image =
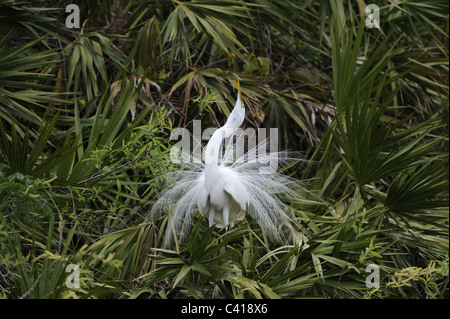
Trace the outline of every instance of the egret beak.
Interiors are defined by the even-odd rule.
[[[237,78],[238,93],[238,97],[242,102],[241,94],[241,90],[239,78]],[[242,108],[244,108],[243,102],[241,105]]]

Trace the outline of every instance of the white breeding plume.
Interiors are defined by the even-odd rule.
[[[285,237],[284,233],[290,226],[293,219],[287,206],[281,201],[279,197],[293,198],[297,196],[296,190],[300,188],[298,181],[275,171],[282,164],[288,162],[293,159],[288,157],[286,152],[265,152],[266,141],[249,150],[245,153],[241,150],[242,144],[236,143],[242,136],[242,132],[234,141],[232,137],[226,146],[221,159],[219,155],[223,141],[233,135],[244,121],[245,109],[240,97],[240,87],[238,82],[239,93],[236,103],[224,126],[216,130],[206,146],[204,163],[186,162],[182,163],[179,170],[165,174],[162,178],[170,184],[160,194],[150,213],[150,218],[155,219],[158,213],[165,212],[169,217],[165,240],[165,244],[171,242],[174,235],[181,241],[185,239],[190,230],[193,216],[196,211],[208,217],[210,227],[214,225],[221,228],[231,226],[235,220],[242,220],[247,212],[255,219],[263,230],[273,239],[281,242]],[[277,166],[274,172],[268,173],[261,173],[267,168],[267,164],[275,162]],[[234,154],[243,154],[233,162]],[[190,158],[190,154],[181,154],[185,158]],[[264,148],[263,152],[259,151]]]

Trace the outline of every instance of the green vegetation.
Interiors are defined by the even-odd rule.
[[[448,1],[370,1],[379,5],[381,29],[365,27],[365,1],[192,0],[79,1],[81,29],[69,29],[65,27],[67,2],[0,0],[0,298],[448,298],[449,205],[448,180],[449,93],[448,84]],[[175,127],[191,128],[193,119],[202,119],[202,127],[222,126],[235,101],[237,77],[241,83],[247,127],[278,127],[281,147],[301,152],[305,164],[294,166],[293,176],[302,180],[311,194],[289,204],[299,226],[294,241],[281,245],[271,242],[249,216],[229,231],[209,228],[206,220],[197,217],[188,240],[167,248],[162,246],[167,216],[153,223],[147,219],[154,197],[165,186],[157,176],[176,168],[168,161],[171,143],[170,132]],[[380,287],[366,288],[366,267],[372,263],[380,268]],[[68,288],[66,266],[75,263],[80,269],[80,288]]]

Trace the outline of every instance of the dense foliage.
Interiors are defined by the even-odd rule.
[[[66,28],[66,6],[71,2],[0,0],[0,298],[283,298],[306,297],[337,298],[448,298],[448,210],[448,40],[449,26],[447,1],[370,1],[380,6],[380,29],[366,27],[365,1],[235,0],[193,0],[77,1],[80,9],[80,29]],[[152,222],[147,218],[155,196],[165,185],[157,176],[176,168],[168,160],[171,145],[170,132],[174,127],[192,128],[192,120],[200,119],[204,128],[222,125],[235,101],[237,77],[241,82],[247,127],[278,127],[281,148],[302,152],[301,162],[289,170],[309,190],[290,206],[299,226],[295,239],[282,245],[270,241],[249,216],[227,232],[211,227],[199,216],[187,241],[165,248],[162,244],[168,217]],[[80,288],[68,288],[66,266],[76,263],[80,270]],[[367,265],[380,267],[380,287],[366,288]]]

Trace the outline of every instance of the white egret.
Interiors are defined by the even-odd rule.
[[[292,219],[288,207],[280,200],[279,196],[294,197],[299,186],[298,181],[275,171],[270,174],[262,174],[261,171],[267,163],[275,161],[277,166],[288,159],[286,152],[256,152],[255,148],[246,152],[239,158],[230,163],[226,159],[232,158],[232,152],[237,148],[233,138],[226,147],[222,158],[219,157],[223,141],[230,136],[242,125],[245,115],[245,108],[241,100],[240,86],[238,81],[238,96],[235,105],[224,126],[216,130],[209,140],[205,151],[204,162],[200,163],[191,162],[182,164],[180,170],[163,175],[167,182],[173,182],[162,191],[152,209],[150,216],[154,219],[158,212],[165,212],[169,214],[169,224],[167,228],[165,239],[166,244],[172,240],[175,234],[180,241],[187,237],[190,229],[192,218],[197,211],[208,217],[210,227],[214,225],[221,228],[226,227],[237,220],[242,220],[247,212],[256,220],[262,229],[266,231],[271,238],[280,241],[285,237],[282,230],[282,225],[289,226]]]

